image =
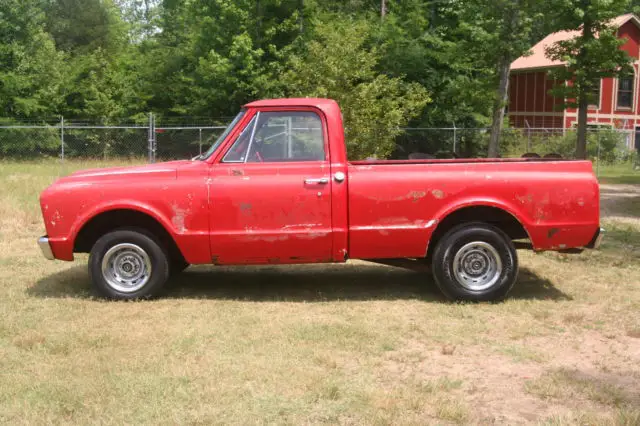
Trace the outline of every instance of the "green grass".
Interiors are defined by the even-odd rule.
[[[640,167],[634,167],[633,163],[629,162],[629,163],[610,165],[600,165],[599,171],[594,163],[594,172],[598,171],[598,178],[600,183],[613,184],[640,184]]]
[[[194,266],[170,282],[166,297],[148,302],[115,303],[93,298],[83,255],[73,263],[45,261],[34,242],[43,231],[37,200],[40,191],[62,173],[100,163],[57,163],[0,163],[0,423],[217,424],[452,424],[521,423],[638,425],[640,401],[640,229],[633,203],[621,204],[625,220],[606,219],[607,234],[602,250],[576,255],[520,253],[520,278],[510,298],[502,304],[457,304],[445,302],[427,274],[360,262],[338,265],[235,267]]]

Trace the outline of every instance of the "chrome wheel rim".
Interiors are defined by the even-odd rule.
[[[142,248],[137,245],[130,243],[121,243],[110,248],[105,254],[102,261],[102,273],[105,280],[108,285],[115,290],[124,293],[132,293],[142,288],[149,281],[152,270],[150,257]]]
[[[474,291],[481,291],[489,288],[497,283],[502,273],[502,262],[498,252],[492,245],[486,242],[479,241],[469,243],[460,248],[454,257],[453,264],[453,273],[457,282],[465,288]]]

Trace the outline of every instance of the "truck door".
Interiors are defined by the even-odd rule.
[[[210,175],[210,241],[213,263],[222,264],[255,263],[294,263],[330,261],[332,249],[331,181],[326,121],[321,113],[312,108],[280,109],[266,108],[257,111],[232,143],[220,161],[213,165]]]

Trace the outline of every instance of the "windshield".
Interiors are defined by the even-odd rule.
[[[213,144],[206,152],[200,156],[200,159],[206,159],[212,155],[216,151],[219,146],[242,118],[247,110],[242,109],[238,114]]]

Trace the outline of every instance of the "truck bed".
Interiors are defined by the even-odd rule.
[[[432,234],[442,220],[457,210],[482,207],[468,216],[480,221],[490,221],[487,208],[498,209],[508,213],[523,226],[535,250],[554,250],[587,246],[599,228],[599,188],[589,161],[562,161],[546,159],[437,159],[431,160],[354,161],[349,164],[349,206],[350,256],[358,258],[424,257]]]

